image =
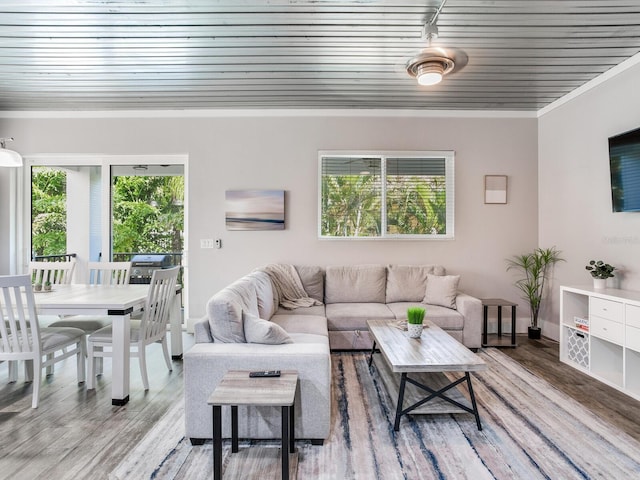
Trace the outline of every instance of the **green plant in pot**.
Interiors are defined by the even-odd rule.
[[[585,268],[589,271],[594,280],[594,288],[606,288],[606,279],[614,277],[613,271],[616,269],[611,265],[600,260],[596,261],[592,259]]]
[[[409,336],[412,338],[418,338],[422,335],[423,322],[425,314],[425,309],[421,307],[410,307],[407,311],[407,320]]]
[[[52,285],[50,281],[46,281],[43,286],[44,291],[51,291]]]
[[[545,291],[545,284],[548,279],[551,268],[557,263],[565,260],[559,256],[561,252],[554,247],[544,249],[542,248],[537,248],[531,253],[517,255],[507,260],[507,271],[515,269],[521,272],[524,276],[515,282],[516,287],[522,292],[523,298],[529,303],[530,309],[530,317],[531,321],[528,330],[529,338],[540,338],[541,330],[538,324],[538,320],[543,298]]]

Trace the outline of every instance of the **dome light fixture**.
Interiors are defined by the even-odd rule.
[[[442,80],[443,76],[454,70],[455,66],[454,60],[438,52],[436,53],[427,48],[423,53],[411,59],[406,65],[406,69],[409,74],[417,79],[418,83],[423,86],[430,86],[438,84]]]
[[[21,167],[23,164],[23,160],[21,155],[17,152],[10,150],[6,148],[6,142],[13,141],[13,138],[0,138],[0,167]]]
[[[428,47],[422,50],[420,54],[406,62],[406,70],[411,76],[416,78],[419,85],[424,86],[432,86],[441,82],[444,75],[452,72],[456,68],[456,63],[450,54],[442,48],[436,48],[431,46],[433,40],[439,37],[439,33],[437,23],[437,19],[445,5],[446,0],[442,0],[441,4],[428,22],[423,26],[422,37],[426,39],[428,43]]]

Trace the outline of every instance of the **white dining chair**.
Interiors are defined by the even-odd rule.
[[[76,264],[75,258],[71,260],[60,262],[50,261],[31,261],[29,264],[29,269],[32,284],[44,284],[49,281],[51,285],[71,284]]]
[[[89,276],[89,284],[112,285],[121,285],[128,284],[130,280],[130,276],[131,262],[88,262]]]
[[[130,276],[131,262],[88,262],[89,278],[89,282],[93,285],[121,285],[128,284]],[[74,315],[66,316],[49,324],[50,327],[70,327],[82,329],[87,335],[111,324],[111,320],[108,316],[88,315]],[[96,366],[98,372],[102,374],[102,362],[100,358]],[[53,365],[47,371],[48,375],[53,373]]]
[[[95,285],[121,285],[129,283],[129,279],[131,264],[130,262],[88,262],[90,284]],[[54,327],[70,327],[79,328],[85,331],[85,333],[91,333],[99,329],[110,325],[111,321],[108,317],[92,315],[77,315],[73,316],[67,316],[48,325]]]
[[[162,344],[165,361],[169,370],[172,371],[172,365],[168,350],[166,335],[168,322],[172,307],[172,303],[176,297],[176,284],[180,266],[162,270],[154,270],[151,281],[141,320],[131,320],[130,340],[131,344],[130,353],[132,357],[138,357],[143,383],[145,390],[149,389],[146,361],[146,346],[158,342]],[[88,336],[88,374],[87,389],[93,389],[96,374],[95,359],[99,357],[112,356],[112,346],[113,342],[112,327],[109,326],[96,331]]]
[[[17,276],[0,276],[0,318],[5,320],[0,322],[0,360],[8,361],[14,367],[10,374],[10,381],[15,381],[11,376],[16,374],[16,362],[25,360],[25,381],[33,380],[32,408],[38,408],[42,369],[71,356],[76,355],[77,361],[77,380],[79,384],[85,381],[85,350],[84,331],[72,328],[64,328],[40,327],[38,320],[30,275],[21,275]]]

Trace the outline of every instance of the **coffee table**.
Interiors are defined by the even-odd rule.
[[[374,340],[373,346],[369,360],[369,367],[374,361],[387,390],[392,397],[397,392],[397,402],[394,426],[395,431],[399,430],[401,416],[410,413],[415,414],[468,412],[474,414],[479,431],[483,429],[481,423],[472,386],[470,372],[486,370],[486,364],[481,358],[431,322],[425,322],[425,327],[420,338],[414,339],[409,337],[408,332],[400,329],[394,321],[373,319],[366,322]],[[470,398],[471,405],[455,387],[462,383],[466,383]],[[452,382],[445,376],[443,372],[463,372],[464,376]],[[418,389],[411,392],[406,391],[407,382]],[[405,399],[409,400],[410,405],[404,409]],[[381,355],[375,355],[378,345]],[[435,408],[425,408],[431,406]]]
[[[222,480],[222,449],[221,406],[226,405],[231,405],[231,419],[232,453],[238,453],[238,405],[269,406],[280,406],[282,414],[282,444],[281,448],[282,470],[282,479],[287,480],[289,476],[289,453],[295,453],[294,440],[294,402],[298,379],[297,371],[283,371],[279,377],[250,378],[250,371],[228,371],[208,399],[208,403],[213,409],[213,480]]]

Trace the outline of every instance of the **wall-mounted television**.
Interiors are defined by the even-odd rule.
[[[640,128],[609,138],[609,150],[611,185],[612,199],[612,207],[614,212],[623,212],[640,211]]]

